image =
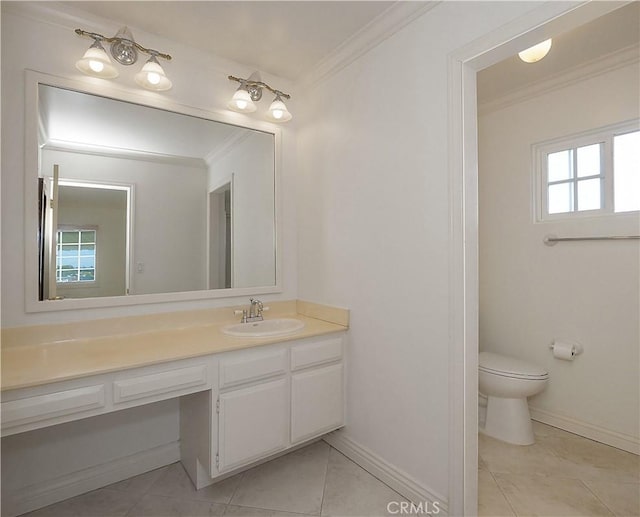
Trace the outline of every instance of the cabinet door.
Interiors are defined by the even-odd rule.
[[[291,438],[293,444],[325,433],[342,426],[344,418],[343,369],[342,363],[298,373],[292,375],[291,410]]]
[[[218,471],[222,472],[254,461],[285,448],[288,444],[288,396],[286,379],[285,378],[221,394],[219,401],[219,426]]]

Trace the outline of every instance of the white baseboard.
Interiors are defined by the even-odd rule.
[[[15,492],[3,494],[2,517],[12,517],[76,496],[175,462],[180,460],[179,442],[175,441],[155,448],[75,472],[53,479],[27,486]]]
[[[567,431],[626,451],[640,456],[640,440],[636,437],[620,433],[578,420],[541,409],[533,407],[530,404],[529,408],[532,419]]]
[[[344,435],[344,431],[336,431],[324,437],[325,441],[364,469],[396,491],[413,503],[417,505],[428,503],[431,505],[437,501],[440,510],[438,516],[446,516],[448,512],[446,499],[433,491],[421,485],[413,478],[395,467],[373,452]]]

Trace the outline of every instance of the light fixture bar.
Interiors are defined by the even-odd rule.
[[[138,50],[146,54],[163,58],[168,61],[172,59],[171,55],[163,53],[153,49],[145,48],[133,40],[116,36],[112,37],[106,37],[100,34],[86,31],[79,29],[75,29],[75,33],[81,36],[89,37],[97,41],[104,41],[108,43],[115,43],[113,42],[124,43],[133,46]]]
[[[244,79],[229,75],[227,79],[241,83],[241,85],[245,85],[249,88],[264,88],[268,90],[277,96],[283,97],[284,98],[289,99],[292,97],[290,95],[283,92],[275,89],[271,87],[267,84],[261,81],[257,81],[248,79]]]

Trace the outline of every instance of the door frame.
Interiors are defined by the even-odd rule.
[[[589,22],[623,6],[630,2],[545,2],[535,9],[455,51],[448,56],[448,70],[449,98],[448,102],[449,196],[449,393],[449,482],[448,515],[477,515],[478,482],[477,478],[478,456],[478,348],[479,344],[478,195],[477,99],[476,84],[477,72],[516,54],[520,50]]]

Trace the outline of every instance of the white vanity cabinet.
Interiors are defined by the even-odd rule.
[[[344,422],[344,332],[221,354],[218,358],[218,392],[209,398],[198,396],[182,402],[183,420],[193,423],[198,419],[193,417],[208,410],[211,418],[207,439],[203,438],[204,426],[195,434],[192,427],[181,430],[181,446],[183,450],[183,464],[198,489],[225,477],[343,426]],[[205,474],[203,467],[210,458],[210,472]],[[198,460],[185,462],[185,457]]]
[[[345,331],[290,341],[250,346],[237,350],[166,362],[147,366],[126,368],[38,386],[5,391],[1,401],[2,432],[5,436],[175,398],[180,398],[180,458],[187,472],[198,489],[210,484],[338,428],[344,425],[344,375],[343,354]]]
[[[326,433],[342,426],[344,422],[344,389],[343,344],[341,336],[333,338],[294,346],[291,351],[291,443],[296,444]]]
[[[279,346],[272,350],[253,350],[232,354],[220,360],[220,392],[216,405],[216,412],[218,416],[218,452],[215,459],[216,468],[219,474],[247,464],[286,448],[289,442],[288,429],[289,414],[288,409],[289,393],[286,376],[287,370],[287,348]]]
[[[6,436],[71,421],[204,391],[212,389],[214,369],[212,359],[207,357],[175,361],[155,365],[90,376],[77,379],[46,384],[30,388],[24,388],[3,392],[0,407],[2,422],[2,436]]]

